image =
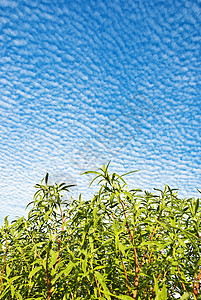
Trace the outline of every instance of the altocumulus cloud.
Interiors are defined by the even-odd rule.
[[[7,214],[12,218],[23,215],[25,206],[32,198],[34,190],[33,185],[41,179],[47,171],[60,181],[62,177],[78,184],[77,190],[85,192],[90,179],[78,175],[85,170],[97,168],[111,160],[111,171],[123,172],[141,168],[141,172],[129,177],[129,184],[143,188],[162,187],[166,184],[179,189],[182,196],[197,196],[196,188],[200,188],[201,176],[200,168],[201,158],[200,54],[201,6],[199,0],[153,1],[149,2],[110,0],[91,1],[37,0],[0,0],[0,106],[1,154],[0,158],[1,190],[0,202],[1,208],[0,223]]]

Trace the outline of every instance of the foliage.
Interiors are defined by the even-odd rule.
[[[94,173],[96,176],[92,181],[99,179],[100,190],[91,200],[83,201],[81,195],[78,200],[66,201],[62,195],[71,187],[64,184],[48,185],[48,173],[42,183],[36,185],[37,190],[27,219],[23,217],[16,220],[9,224],[6,217],[0,232],[0,299],[64,299],[106,299],[110,300],[117,299],[127,300],[132,299],[185,299],[200,299],[201,262],[200,223],[201,211],[198,198],[178,199],[177,192],[166,185],[164,190],[155,190],[155,194],[137,189],[129,190],[123,177],[129,173],[121,175],[108,173],[108,166],[103,165],[99,172],[89,171],[84,174]]]

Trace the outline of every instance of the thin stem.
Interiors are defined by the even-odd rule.
[[[59,263],[59,259],[60,260],[64,250],[64,248],[61,253],[58,252],[57,259],[55,265],[55,269],[54,273],[55,275],[57,264]],[[73,232],[69,237],[66,243],[68,243],[68,240],[69,242],[71,235],[72,237]],[[57,246],[59,247],[58,250],[59,252],[60,250],[60,245]]]
[[[147,288],[145,288],[144,295],[144,299],[145,299],[147,292]]]
[[[47,254],[46,265],[46,276],[47,290],[47,296],[48,294],[47,300],[49,300],[51,298],[52,294],[52,288],[50,286],[50,281],[49,277],[48,264],[49,254],[49,250]]]
[[[119,250],[120,256],[123,268],[126,280],[126,282],[128,290],[129,296],[131,296],[129,283],[126,270],[125,267],[122,257],[120,250],[119,248]]]
[[[186,288],[182,280],[181,282],[182,286],[184,290],[185,292],[186,290]],[[178,274],[181,276],[180,270],[178,264],[177,266]]]
[[[167,273],[167,269],[164,273],[164,275],[161,282],[162,284],[165,280],[166,275]]]
[[[62,232],[64,229],[64,223],[63,212],[60,204],[59,206],[62,220]]]
[[[167,269],[164,273],[161,283],[162,283],[166,280],[165,279],[167,273]],[[151,299],[153,299],[154,295],[155,288],[155,284],[152,291]],[[162,273],[162,271],[161,271],[158,276],[157,278],[157,282],[158,281]]]
[[[57,242],[58,240],[58,245],[57,252],[58,252],[55,266],[55,270],[56,272],[56,268],[59,261],[62,255],[63,251],[60,253],[59,253],[61,245],[61,237],[58,237]],[[62,232],[64,229],[64,224],[65,220],[63,218],[63,212],[60,204],[59,206],[62,220]]]
[[[172,294],[176,288],[177,287],[177,283],[176,285],[174,285],[173,289],[169,296],[170,296],[171,298]]]
[[[135,290],[133,296],[134,299],[138,298],[137,297],[139,281],[139,271],[138,260],[136,248],[135,249],[133,239],[129,226],[127,221],[125,225],[126,226],[128,233],[130,237],[131,242],[133,246],[134,255],[135,259],[135,283],[134,281]],[[124,214],[125,219],[127,218],[126,214],[125,207],[124,203],[120,200],[120,202],[122,206]]]
[[[95,279],[96,284],[98,291],[100,299],[101,297],[101,295],[99,285],[97,280],[95,274],[93,274]]]
[[[157,223],[153,231],[149,241],[152,241],[155,233],[157,229],[158,225],[158,223]],[[144,254],[141,262],[139,268],[140,269],[143,263],[145,257],[148,251],[149,247],[147,247],[147,249]],[[160,218],[160,216],[158,219],[159,222]]]
[[[201,269],[200,269],[197,281],[196,285],[195,282],[196,275],[194,276],[193,291],[195,298],[196,300],[198,297],[198,292],[200,287],[201,273]]]

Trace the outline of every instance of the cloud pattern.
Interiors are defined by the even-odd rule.
[[[77,182],[78,187],[74,192],[83,191],[85,197],[94,191],[85,189],[91,176],[80,176],[80,173],[90,169],[96,169],[111,159],[111,171],[123,172],[138,169],[142,171],[128,177],[129,185],[150,189],[154,187],[163,188],[166,183],[173,188],[179,188],[181,196],[199,196],[195,188],[201,188],[201,96],[200,92],[201,72],[200,54],[201,0],[151,1],[92,0],[88,1],[48,0],[0,0],[0,6],[0,138],[1,148],[0,163],[1,189],[0,204],[1,208],[0,223],[7,214],[12,218],[23,215],[25,206],[32,200],[34,190],[33,185],[41,180],[47,171],[52,175],[52,180],[59,181],[63,178],[68,181]]]

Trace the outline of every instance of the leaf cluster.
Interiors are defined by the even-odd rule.
[[[73,186],[68,186],[64,183],[48,185],[48,173],[42,182],[36,185],[37,190],[27,218],[21,217],[9,224],[7,218],[0,231],[0,299],[56,299],[77,299],[120,299],[124,300],[135,299],[155,300],[164,299],[201,299],[200,292],[201,268],[201,211],[199,198],[179,199],[176,191],[166,185],[163,190],[156,190],[152,193],[138,189],[129,190],[124,177],[131,172],[121,175],[114,173],[109,175],[108,166],[103,165],[99,172],[89,171],[84,174],[96,174],[91,183],[98,179],[100,187],[99,192],[87,201],[83,201],[81,195],[77,199],[65,200],[64,194]]]

